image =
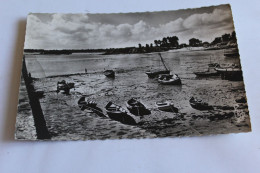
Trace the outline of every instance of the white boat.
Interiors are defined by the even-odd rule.
[[[162,74],[164,75],[159,75],[158,80],[159,83],[166,85],[181,85],[181,80],[178,76],[177,74],[172,75],[166,74]]]
[[[216,67],[215,70],[220,74],[221,74],[222,79],[232,80],[239,81],[243,80],[242,71],[242,69],[237,65],[233,64],[233,65],[226,67]]]
[[[162,111],[170,112],[174,112],[178,113],[178,110],[175,106],[174,108],[174,104],[172,102],[168,101],[164,101],[160,102],[156,102],[155,104],[158,109]]]

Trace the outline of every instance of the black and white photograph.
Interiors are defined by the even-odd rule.
[[[230,4],[185,10],[126,13],[104,13],[100,14],[84,13],[73,14],[67,13],[30,13],[27,17],[26,31],[19,93],[18,111],[16,119],[15,140],[101,140],[105,139],[150,138],[214,135],[231,133],[250,132],[251,128],[250,120],[237,41]]]

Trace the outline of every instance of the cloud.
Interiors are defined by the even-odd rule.
[[[139,42],[140,44],[152,43],[156,39],[162,39],[162,37],[171,36],[175,35],[179,37],[180,42],[188,42],[189,39],[193,37],[198,38],[204,41],[212,41],[216,36],[220,36],[225,33],[229,33],[233,31],[233,27],[231,11],[227,10],[215,9],[212,13],[192,14],[186,18],[178,18],[169,22],[155,26],[148,23],[143,20],[140,20],[136,23],[132,24],[124,23],[116,25],[114,24],[107,24],[96,22],[92,22],[86,14],[52,14],[49,20],[43,21],[35,14],[28,15],[25,48],[61,49],[87,49],[119,47],[137,46]]]

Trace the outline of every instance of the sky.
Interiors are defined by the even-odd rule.
[[[149,12],[139,13],[83,14],[37,13],[30,13],[27,18],[26,34],[25,41],[25,49],[87,49],[110,48],[133,47],[137,47],[140,42],[143,45],[152,43],[156,40],[169,36],[177,36],[179,39],[179,43],[188,43],[190,38],[196,38],[205,41],[212,42],[216,36],[218,37],[226,33],[231,33],[234,29],[231,10],[229,5],[222,5],[220,6],[215,6],[192,9],[172,11]]]

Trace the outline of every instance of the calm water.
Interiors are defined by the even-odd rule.
[[[87,54],[56,55],[26,55],[26,62],[28,71],[31,72],[32,76],[39,78],[55,75],[69,74],[78,73],[83,73],[86,67],[89,73],[100,72],[104,71],[104,69],[129,70],[134,68],[141,69],[143,72],[152,68],[163,68],[162,64],[159,57],[157,53],[152,53],[150,54],[131,54],[127,55],[123,54],[117,55],[109,55]],[[239,63],[239,59],[231,58],[225,58],[223,54],[223,50],[217,50],[212,51],[185,51],[167,52],[161,53],[167,65],[173,72],[181,75],[187,77],[193,77],[193,71],[204,70],[207,68],[207,63],[214,62],[222,64],[226,64]]]

